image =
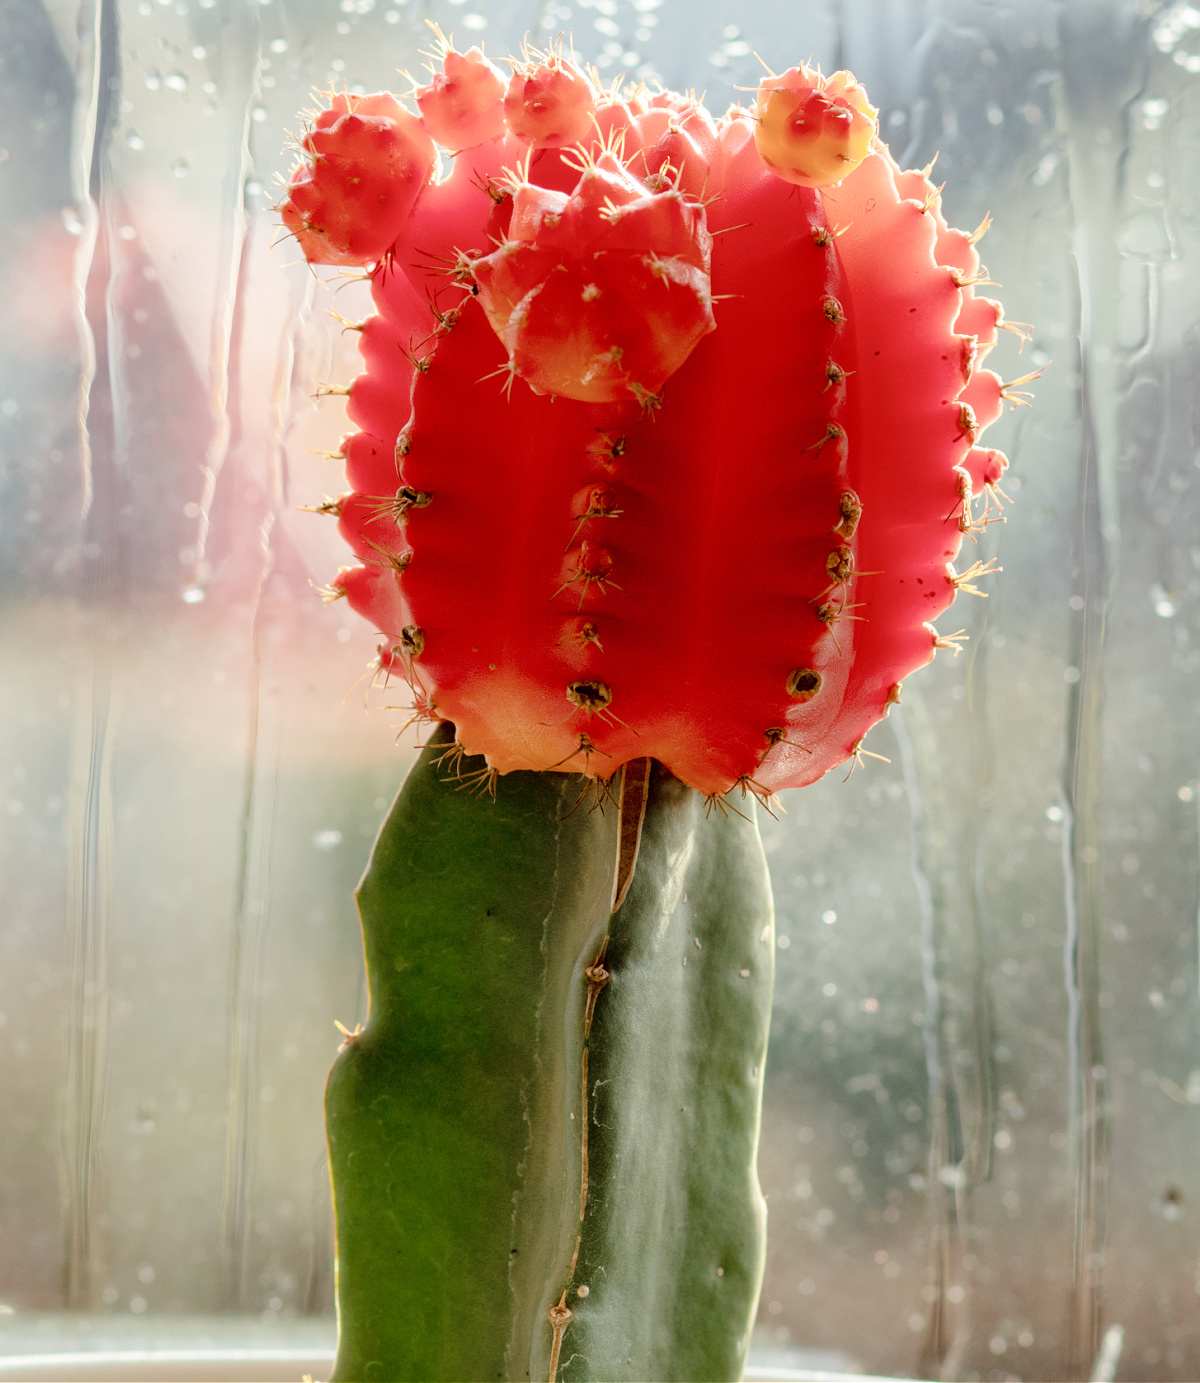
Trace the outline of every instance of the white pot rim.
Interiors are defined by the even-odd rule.
[[[327,1376],[333,1362],[331,1354],[303,1350],[194,1348],[190,1349],[115,1350],[40,1352],[0,1357],[0,1379],[16,1383],[138,1383],[297,1383],[306,1374],[318,1379]],[[748,1367],[745,1383],[901,1383],[895,1380],[842,1373],[799,1371],[759,1366]]]

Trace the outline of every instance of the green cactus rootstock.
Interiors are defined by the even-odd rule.
[[[359,893],[370,993],[370,1021],[346,1040],[328,1082],[327,1117],[336,1224],[339,1324],[336,1380],[726,1380],[740,1377],[762,1274],[765,1216],[755,1160],[773,970],[772,903],[756,825],[738,813],[707,810],[703,798],[656,765],[648,777],[636,872],[619,911],[611,913],[619,836],[637,810],[637,783],[622,792],[623,811],[591,811],[576,776],[520,772],[506,777],[494,803],[464,793],[442,765],[450,738],[443,730],[413,769],[380,834]]]
[[[476,48],[460,53],[439,29],[430,73],[409,110],[391,93],[335,94],[310,119],[279,211],[309,262],[360,270],[373,310],[355,323],[364,368],[339,394],[354,427],[337,448],[347,487],[315,508],[334,517],[354,559],[321,592],[344,601],[375,630],[374,672],[433,737],[384,826],[359,894],[371,997],[366,1029],[348,1034],[327,1089],[340,1327],[336,1380],[725,1380],[740,1377],[760,1282],[765,1217],[754,1166],[772,976],[771,901],[752,808],[867,755],[862,739],[898,702],[905,677],[966,637],[932,623],[999,569],[991,556],[956,565],[962,546],[1004,519],[1006,458],[979,439],[1034,374],[1007,381],[982,365],[1007,323],[976,249],[989,218],[969,234],[948,225],[929,168],[902,170],[880,138],[876,112],[852,74],[795,67],[761,80],[754,103],[713,116],[695,95],[603,83],[561,49],[526,50],[507,78]]]

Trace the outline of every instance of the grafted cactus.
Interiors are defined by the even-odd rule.
[[[338,1378],[729,1378],[740,1371],[761,1270],[761,1205],[752,1175],[770,982],[770,903],[756,833],[742,815],[698,810],[809,783],[863,751],[863,737],[899,698],[904,677],[960,638],[932,623],[993,564],[953,565],[963,541],[997,517],[1006,458],[978,442],[1016,388],[980,365],[1005,323],[998,303],[979,294],[978,236],[949,228],[928,171],[901,171],[877,136],[876,113],[852,75],[797,68],[762,81],[756,105],[713,118],[694,96],[603,88],[564,53],[528,53],[507,82],[476,48],[461,54],[445,41],[412,117],[389,94],[337,98],[313,122],[282,213],[311,261],[364,267],[377,311],[359,326],[365,370],[348,388],[347,494],[327,504],[358,560],[330,583],[379,632],[378,669],[412,688],[412,717],[440,729],[384,832],[362,892],[373,1019],[336,1066],[329,1093],[342,1330]],[[619,809],[597,818],[575,812],[582,776]],[[489,789],[496,802],[458,797],[464,784]],[[436,180],[433,139],[454,159]]]

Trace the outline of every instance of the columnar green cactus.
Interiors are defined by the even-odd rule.
[[[772,912],[765,864],[754,824],[736,813],[706,813],[702,799],[660,768],[627,767],[622,813],[581,810],[577,778],[521,772],[506,778],[493,803],[462,793],[439,766],[448,737],[426,748],[383,828],[359,894],[370,981],[371,1022],[347,1037],[328,1084],[327,1113],[336,1216],[340,1337],[336,1379],[723,1379],[740,1377],[762,1270],[765,1212],[754,1169],[773,968]],[[641,850],[620,911],[611,913],[620,835]]]
[[[929,622],[994,566],[953,567],[961,543],[997,517],[1005,458],[977,441],[1015,389],[979,365],[1004,323],[999,304],[979,295],[978,237],[948,228],[927,172],[902,172],[878,138],[875,111],[851,74],[794,69],[762,81],[756,106],[713,119],[694,97],[602,89],[562,53],[530,53],[507,83],[477,49],[459,54],[445,41],[414,117],[389,94],[336,98],[313,121],[281,213],[311,261],[365,267],[377,313],[359,325],[365,373],[348,389],[347,494],[327,503],[358,560],[329,585],[379,631],[378,670],[409,684],[414,719],[439,728],[383,830],[360,894],[372,1003],[366,1031],[349,1035],[328,1087],[341,1331],[337,1379],[725,1379],[739,1376],[761,1272],[763,1211],[753,1169],[771,977],[771,908],[755,826],[733,804],[808,783],[863,752],[862,737],[899,697],[903,677],[959,640]],[[435,139],[454,159],[436,182]]]

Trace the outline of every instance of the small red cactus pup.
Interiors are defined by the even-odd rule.
[[[381,257],[401,232],[431,174],[436,150],[419,121],[386,92],[355,98],[337,94],[314,119],[302,142],[304,157],[293,171],[282,213],[283,223],[296,237],[308,260],[315,263],[358,265]]]
[[[753,113],[737,106],[715,120],[693,96],[602,88],[563,54],[526,52],[507,86],[477,48],[461,54],[439,34],[438,71],[416,93],[419,121],[388,96],[338,97],[313,122],[282,213],[311,262],[365,267],[377,312],[360,326],[364,370],[347,391],[353,431],[342,443],[350,491],[330,505],[359,564],[342,570],[324,594],[346,599],[378,632],[378,668],[410,686],[414,719],[453,721],[461,747],[497,770],[563,770],[608,779],[629,759],[650,756],[707,795],[805,785],[862,752],[863,737],[899,697],[903,678],[962,637],[933,627],[959,591],[979,595],[992,561],[955,566],[961,544],[999,516],[1005,458],[979,441],[1004,404],[1025,399],[981,364],[1005,323],[999,303],[979,295],[978,237],[948,227],[928,171],[901,171],[877,135],[876,113],[852,75],[795,68],[762,81]],[[433,139],[451,155],[436,178]]]
[[[505,119],[501,101],[505,91],[504,76],[486,58],[478,46],[459,54],[443,39],[441,43],[442,70],[433,72],[430,83],[417,89],[415,95],[423,123],[430,136],[449,151],[457,152],[500,137],[505,133]]]
[[[509,129],[514,136],[538,148],[562,148],[585,141],[593,134],[596,94],[590,80],[559,52],[545,54],[527,48],[528,61],[514,67],[504,100],[504,113]]]

